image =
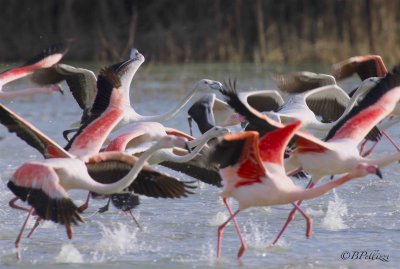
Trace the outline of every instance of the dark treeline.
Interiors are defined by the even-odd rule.
[[[72,38],[77,40],[67,56],[69,60],[110,61],[126,56],[131,47],[137,47],[152,62],[255,62],[296,63],[306,61],[334,62],[357,54],[381,54],[387,64],[392,64],[400,60],[400,0],[288,0],[284,1],[266,0],[119,0],[0,0],[1,8],[0,15],[0,61],[17,61],[25,59],[41,48],[57,41]]]

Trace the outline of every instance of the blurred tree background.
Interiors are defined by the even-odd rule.
[[[183,1],[174,0],[0,0],[1,8],[0,15],[0,61],[23,61],[50,44],[73,37],[77,41],[66,57],[71,60],[104,62],[118,60],[127,55],[131,47],[137,47],[145,56],[147,61],[175,63],[186,62],[243,62],[284,63],[317,62],[332,63],[354,55],[367,54],[380,54],[387,64],[397,63],[400,59],[400,1],[396,0],[198,0]]]

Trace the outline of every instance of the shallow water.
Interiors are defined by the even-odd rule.
[[[296,217],[277,246],[270,245],[283,224],[291,207],[283,206],[250,209],[239,214],[238,219],[249,247],[240,263],[235,257],[240,243],[232,225],[226,228],[222,244],[222,258],[216,259],[216,244],[217,226],[227,218],[227,212],[219,197],[217,188],[200,184],[195,195],[179,200],[169,200],[142,198],[141,205],[133,212],[145,230],[139,231],[130,218],[113,208],[109,212],[93,215],[97,208],[104,205],[105,201],[93,201],[85,213],[86,223],[74,228],[75,237],[68,241],[63,227],[50,222],[42,223],[31,239],[23,238],[21,252],[23,261],[17,262],[13,242],[26,215],[8,207],[8,202],[13,196],[6,186],[10,174],[23,162],[42,159],[41,155],[29,147],[13,134],[0,127],[0,167],[1,173],[0,196],[0,268],[398,268],[400,244],[400,198],[399,169],[396,164],[384,169],[384,180],[371,176],[353,181],[320,198],[304,202],[304,208],[314,221],[314,233],[310,239],[305,239],[305,221],[300,216]],[[219,65],[148,66],[138,71],[132,86],[132,101],[140,112],[147,115],[160,113],[172,107],[185,92],[197,80],[205,77],[222,81],[227,77],[238,78],[240,88],[272,88],[271,71],[280,71],[282,67]],[[32,123],[62,145],[66,144],[60,132],[80,118],[80,112],[70,93],[63,94],[44,95],[4,102],[7,106]],[[374,260],[344,260],[340,257],[344,251],[356,251],[376,251],[389,257],[389,262]],[[165,124],[189,132],[185,114],[181,113],[178,117]],[[377,148],[373,155],[381,156],[394,150],[385,139]],[[72,191],[71,195],[76,204],[82,204],[86,197],[86,191]],[[388,131],[396,141],[400,141],[397,127]],[[306,181],[296,180],[296,184],[305,185]],[[347,81],[346,87],[353,83],[355,81]],[[31,219],[29,227],[34,225]]]

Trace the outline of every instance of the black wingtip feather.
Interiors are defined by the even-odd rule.
[[[66,42],[62,42],[55,44],[54,44],[47,48],[42,50],[42,51],[27,61],[23,66],[26,66],[34,64],[38,62],[51,55],[59,53],[63,55],[65,55],[69,49],[71,42],[72,41],[64,41]]]
[[[50,220],[54,222],[59,223],[68,227],[72,224],[77,224],[79,220],[79,222],[83,222],[83,219],[79,215],[77,206],[73,203],[71,199],[67,198],[57,199],[49,197],[47,194],[40,189],[36,189],[18,186],[13,181],[9,181],[7,185],[10,190],[19,198],[24,201],[27,201],[35,210],[36,214],[40,217],[45,220]]]
[[[210,163],[215,163],[219,164],[221,169],[238,163],[240,157],[244,146],[245,146],[245,140],[235,140],[229,141],[222,139],[214,148],[214,149],[210,151],[208,159]]]

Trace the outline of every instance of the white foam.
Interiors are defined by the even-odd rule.
[[[65,244],[67,245],[63,245],[59,254],[54,258],[55,263],[83,263],[83,257],[79,251],[79,250],[75,248],[72,244]]]
[[[124,254],[130,251],[138,251],[142,247],[138,243],[137,239],[136,234],[138,230],[136,227],[130,226],[125,225],[121,223],[118,223],[109,228],[105,226],[101,223],[99,223],[101,230],[101,238],[95,246],[96,250],[108,252],[115,252],[120,254]]]
[[[326,214],[323,220],[321,225],[326,229],[331,230],[335,230],[344,229],[348,227],[344,222],[343,217],[347,216],[348,212],[347,207],[343,200],[339,198],[335,190],[333,192],[334,196],[333,200],[329,201]]]
[[[218,226],[225,222],[228,218],[228,212],[218,212],[211,218],[209,222],[211,226]]]

